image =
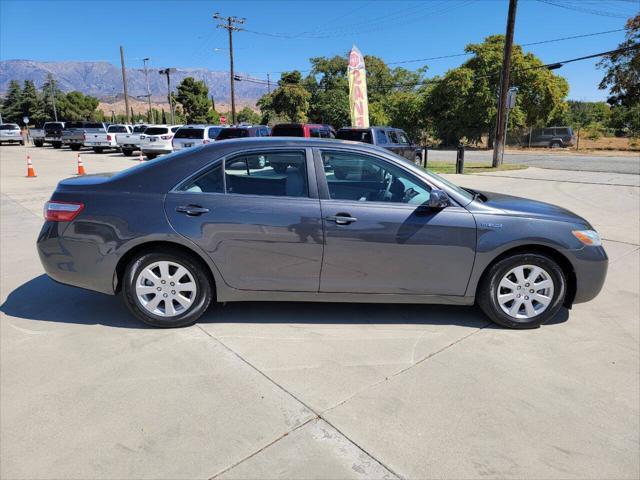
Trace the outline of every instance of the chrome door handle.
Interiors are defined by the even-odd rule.
[[[190,216],[197,216],[209,212],[209,209],[207,208],[196,205],[188,205],[186,206],[180,206],[176,207],[176,212],[184,213]]]
[[[330,221],[332,221],[339,225],[347,225],[357,221],[357,218],[353,217],[348,214],[336,214],[338,215],[325,217],[325,220]]]

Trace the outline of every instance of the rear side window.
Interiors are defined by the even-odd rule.
[[[277,126],[273,127],[271,135],[274,136],[285,136],[304,137],[304,130],[302,126]]]
[[[181,128],[176,132],[175,137],[177,139],[204,139],[204,129],[200,128]]]
[[[250,133],[248,129],[232,128],[225,128],[218,134],[217,140],[229,139],[234,138],[242,138],[249,137]]]
[[[195,193],[224,193],[224,183],[222,171],[222,161],[214,167],[198,177],[194,180],[179,188],[180,191]]]
[[[149,127],[143,132],[147,135],[163,135],[168,133],[168,128],[164,127]]]
[[[367,130],[362,130],[350,129],[348,130],[340,130],[336,135],[338,139],[354,141],[362,142],[367,143],[372,143],[371,131]]]
[[[549,136],[555,135],[554,134],[554,129],[550,128],[546,128],[542,130],[542,135]]]
[[[255,153],[233,157],[225,162],[226,192],[232,194],[263,195],[273,196],[308,197],[308,190],[305,151],[272,151]]]
[[[380,145],[380,144],[384,144],[388,143],[387,137],[385,131],[383,130],[377,130],[375,131],[376,137],[376,143]]]
[[[569,129],[567,128],[556,128],[555,130],[557,135],[569,135]]]

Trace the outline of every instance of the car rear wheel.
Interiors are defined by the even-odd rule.
[[[62,147],[62,143],[60,142],[53,142],[52,144],[53,148],[58,149],[60,149]]]
[[[550,144],[550,148],[554,149],[561,148],[562,146],[561,142],[557,141],[552,141]]]
[[[43,147],[43,143],[42,141],[34,140],[34,146],[37,147]]]
[[[104,149],[105,148],[99,147],[93,147],[93,151],[96,153],[102,153]]]
[[[188,255],[178,252],[154,252],[140,255],[129,264],[125,272],[123,294],[126,305],[133,314],[143,322],[152,326],[165,328],[186,326],[194,323],[208,308],[213,298],[212,288],[204,264]]]
[[[477,300],[481,310],[494,322],[505,327],[517,329],[537,328],[555,316],[563,304],[566,293],[566,281],[563,271],[555,261],[546,255],[530,253],[514,255],[500,260],[492,266],[484,277],[478,291]]]
[[[122,153],[126,156],[131,156],[133,154],[133,150],[129,149],[122,149]]]
[[[81,149],[81,145],[73,144],[71,144],[70,147],[71,150],[75,151],[79,151]]]
[[[144,153],[143,153],[145,157],[146,155],[147,160],[152,160],[156,158],[157,156],[156,154],[148,153]]]

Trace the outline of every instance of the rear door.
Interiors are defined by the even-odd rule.
[[[325,246],[320,287],[320,292],[399,294],[464,295],[475,257],[476,227],[474,217],[465,209],[455,204],[440,210],[418,210],[419,206],[427,201],[432,187],[406,170],[384,158],[353,151],[323,149],[315,151],[325,234]]]
[[[167,195],[165,206],[167,215],[174,229],[197,244],[211,257],[228,286],[243,290],[318,292],[323,250],[323,238],[320,205],[310,149],[288,149],[259,149],[232,155],[204,170]]]

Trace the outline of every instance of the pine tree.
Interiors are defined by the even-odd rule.
[[[22,90],[18,81],[12,80],[9,84],[7,94],[2,104],[2,114],[3,122],[12,123],[22,123]]]

